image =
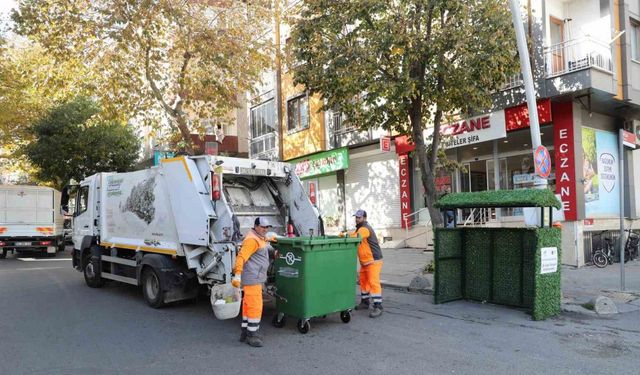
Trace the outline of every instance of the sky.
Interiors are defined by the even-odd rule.
[[[11,9],[16,5],[16,1],[14,0],[0,0],[0,13],[3,17],[7,15],[8,14],[10,9]]]
[[[6,31],[6,26],[9,20],[9,15],[12,8],[16,6],[16,0],[0,0],[0,34],[4,35]]]

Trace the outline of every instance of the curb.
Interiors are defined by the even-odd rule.
[[[406,293],[413,293],[429,295],[433,295],[433,290],[431,289],[417,289],[409,288],[409,286],[405,284],[402,284],[390,282],[381,282],[381,285],[386,288]]]

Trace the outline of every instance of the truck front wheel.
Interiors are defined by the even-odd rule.
[[[83,266],[83,270],[85,281],[88,286],[92,288],[99,288],[105,285],[105,280],[101,276],[101,262],[99,257],[90,253],[84,258]]]
[[[164,290],[162,281],[160,276],[154,268],[148,266],[144,268],[142,275],[142,283],[143,295],[146,302],[149,306],[155,308],[159,308],[165,305],[164,300]]]

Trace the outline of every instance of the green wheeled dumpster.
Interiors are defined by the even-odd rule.
[[[351,316],[351,312],[355,305],[357,261],[357,247],[361,239],[329,236],[280,238],[273,245],[277,250],[275,262],[276,308],[277,312],[272,321],[273,325],[279,328],[285,326],[286,316],[297,318],[297,328],[302,333],[307,333],[310,328],[309,319],[339,312],[342,322],[349,323]]]

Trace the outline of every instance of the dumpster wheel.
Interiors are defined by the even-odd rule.
[[[297,323],[297,327],[299,332],[303,334],[305,334],[309,332],[310,328],[310,323],[308,319],[299,319]]]
[[[286,322],[286,318],[284,314],[282,313],[279,313],[275,314],[272,320],[272,323],[274,327],[278,328],[282,328],[285,326]]]
[[[343,323],[349,323],[351,319],[351,311],[349,310],[345,310],[340,313],[340,317]]]

